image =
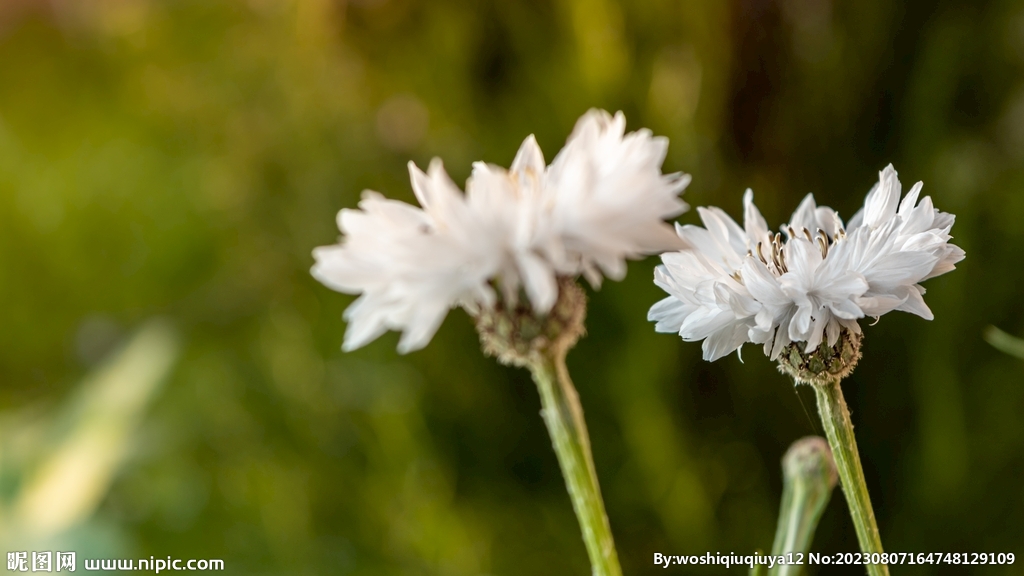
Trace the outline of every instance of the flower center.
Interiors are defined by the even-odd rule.
[[[784,242],[780,233],[776,233],[770,240],[770,251],[765,248],[764,242],[758,241],[755,251],[748,251],[748,255],[752,256],[756,255],[775,275],[779,276],[788,272],[786,257],[788,243],[793,239],[801,235],[809,241],[817,245],[823,259],[827,256],[830,248],[845,237],[845,232],[841,227],[834,237],[829,237],[827,233],[818,228],[813,235],[808,228],[802,227],[797,230],[790,225],[787,229],[788,237]]]

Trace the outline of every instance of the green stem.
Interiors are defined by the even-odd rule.
[[[826,441],[819,437],[808,437],[795,442],[784,456],[782,464],[784,484],[777,529],[771,554],[775,556],[798,555],[804,559],[809,551],[817,525],[828,503],[837,480],[837,471]],[[797,576],[802,568],[802,564],[777,564],[770,571],[771,576]]]
[[[833,455],[838,471],[841,484],[848,504],[862,552],[871,554],[883,552],[881,540],[860,460],[849,412],[838,379],[828,383],[813,385],[816,393],[819,412]],[[888,576],[889,572],[885,564],[867,564],[867,573],[872,576]]]
[[[542,406],[542,415],[549,432],[581,529],[592,567],[593,576],[621,576],[621,571],[609,523],[601,496],[582,408],[578,396],[569,376],[565,363],[565,351],[553,351],[536,354],[529,366],[540,393]]]

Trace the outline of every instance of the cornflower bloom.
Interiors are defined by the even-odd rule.
[[[809,194],[778,233],[770,232],[748,189],[744,196],[744,223],[742,227],[719,208],[698,208],[704,226],[678,226],[677,233],[691,248],[662,254],[663,263],[655,270],[655,283],[670,295],[650,308],[648,316],[659,332],[677,333],[686,341],[703,341],[703,358],[712,362],[750,343],[762,344],[764,352],[797,382],[814,386],[819,410],[857,530],[863,552],[881,553],[882,549],[855,442],[850,418],[839,382],[853,371],[861,355],[862,330],[858,320],[900,310],[931,320],[934,316],[924,301],[922,281],[950,272],[964,256],[964,251],[950,242],[954,216],[937,210],[929,197],[920,198],[922,183],[916,183],[904,198],[896,172],[890,164],[879,173],[879,181],[868,193],[863,206],[845,225],[834,209],[817,205]],[[886,566],[872,566],[868,572],[887,575]]]
[[[338,244],[314,249],[313,276],[333,290],[360,295],[344,314],[349,323],[343,348],[349,351],[364,345],[390,329],[403,331],[398,347],[401,353],[425,347],[451,307],[461,306],[474,317],[484,350],[505,363],[529,368],[538,386],[543,407],[542,414],[551,435],[596,575],[620,575],[621,571],[599,489],[581,405],[565,365],[565,356],[582,333],[586,298],[574,279],[581,274],[596,288],[605,277],[620,280],[626,273],[626,260],[685,246],[663,220],[682,213],[688,206],[678,197],[690,180],[686,174],[661,174],[668,141],[643,130],[626,134],[624,115],[591,110],[580,119],[565,146],[548,167],[533,136],[526,138],[509,169],[477,162],[463,194],[435,158],[425,173],[409,163],[412,185],[419,208],[366,191],[357,210],[341,210],[337,221],[344,238]]]

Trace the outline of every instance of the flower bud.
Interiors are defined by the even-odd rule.
[[[832,492],[838,481],[837,469],[827,442],[822,437],[813,436],[803,438],[792,444],[782,459],[784,487],[776,533],[772,551],[772,555],[805,554],[809,551],[819,521],[830,499]],[[772,573],[781,576],[795,576],[800,573],[802,566],[794,565],[780,565]]]
[[[808,436],[793,443],[782,458],[782,465],[784,478],[786,483],[810,483],[823,488],[826,492],[834,488],[838,480],[837,469],[832,457],[831,451],[826,440],[817,436]]]

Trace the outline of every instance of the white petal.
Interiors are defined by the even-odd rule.
[[[669,296],[653,305],[649,311],[647,317],[648,321],[652,321],[656,322],[655,331],[662,333],[678,333],[687,314],[689,312],[683,302],[673,296]]]
[[[407,165],[414,194],[421,206],[425,208],[429,207],[431,203],[430,185],[428,176],[410,160]]]
[[[424,348],[436,332],[447,313],[449,307],[443,303],[435,303],[431,305],[425,305],[421,303],[414,314],[412,319],[404,331],[397,347],[398,352],[402,354]]]
[[[916,206],[919,195],[923,187],[923,182],[918,181],[911,189],[899,204],[898,213],[900,216],[904,216],[910,213],[914,208]]]
[[[721,303],[727,306],[738,319],[748,318],[757,314],[762,308],[761,304],[752,298],[733,289],[728,288],[724,281],[715,285],[716,295]]]
[[[558,289],[553,272],[544,260],[532,253],[523,253],[517,257],[525,290],[535,310],[540,313],[546,313],[550,311],[557,299]]]
[[[789,335],[791,340],[796,341],[805,341],[809,333],[812,321],[812,309],[810,305],[806,305],[798,307],[789,325]]]
[[[924,280],[944,274],[955,269],[957,263],[964,259],[965,253],[959,246],[953,245],[948,245],[943,254],[930,273],[923,278]]]
[[[713,207],[709,208],[698,208],[699,214],[712,240],[716,244],[720,254],[734,264],[733,269],[738,269],[740,259],[744,256],[747,250],[746,236],[744,230],[730,217],[720,209]]]
[[[915,285],[910,287],[907,291],[907,298],[902,305],[896,308],[898,310],[909,312],[919,316],[927,320],[934,320],[934,315],[923,299],[924,288]]]
[[[783,276],[800,278],[807,288],[812,285],[814,276],[823,259],[821,253],[816,245],[803,238],[796,238],[786,243],[786,265],[790,272]]]
[[[865,201],[864,225],[871,227],[877,227],[892,219],[896,214],[901,192],[901,187],[895,170],[891,164],[879,173],[879,185],[871,191]]]
[[[761,303],[772,306],[781,306],[791,303],[791,299],[782,290],[777,279],[767,268],[764,264],[755,258],[747,258],[744,262],[741,273],[745,285],[752,296]]]
[[[706,338],[702,346],[704,360],[709,361],[714,361],[730,354],[740,348],[746,340],[747,327],[738,325],[715,333]]]
[[[845,319],[857,319],[863,317],[864,314],[860,307],[851,300],[847,299],[835,301],[829,303],[828,307],[837,317]]]
[[[865,277],[856,272],[846,271],[834,278],[820,278],[814,289],[815,295],[829,302],[842,302],[864,294],[869,288],[869,284]],[[846,307],[842,309],[851,310]]]
[[[784,317],[780,323],[775,335],[770,355],[771,360],[777,360],[783,349],[792,342],[789,334],[792,321],[792,317],[796,312],[796,308],[793,308],[788,316]]]
[[[826,342],[829,347],[833,346],[837,343],[841,333],[841,326],[837,320],[833,319],[828,322],[826,329]]]
[[[880,316],[896,309],[905,302],[906,296],[900,297],[884,294],[870,294],[865,296],[855,298],[855,302],[865,315],[876,317]]]
[[[812,194],[808,193],[803,199],[796,210],[791,217],[788,226],[794,228],[799,234],[800,228],[805,228],[813,233],[817,227],[816,212],[816,205]],[[787,234],[789,230],[784,230]]]
[[[933,268],[939,259],[932,254],[924,252],[908,251],[887,254],[873,262],[871,266],[864,271],[864,275],[872,289],[881,290],[891,287],[913,284],[923,279]]]
[[[531,175],[539,179],[544,174],[545,168],[543,154],[532,133],[524,141],[518,151],[517,154],[510,167],[509,172],[518,175]]]
[[[744,211],[744,227],[748,241],[747,250],[755,250],[758,242],[768,242],[770,234],[766,221],[756,206],[753,202],[753,191],[748,188],[745,192],[743,197]]]
[[[817,349],[821,344],[825,328],[831,317],[828,311],[820,308],[815,315],[813,324],[810,330],[804,349],[805,353],[810,353]]]
[[[355,301],[346,311],[350,321],[345,333],[343,351],[352,351],[365,345],[382,335],[388,329],[381,314],[348,314],[349,311],[359,311],[361,300],[365,304],[365,295]]]

